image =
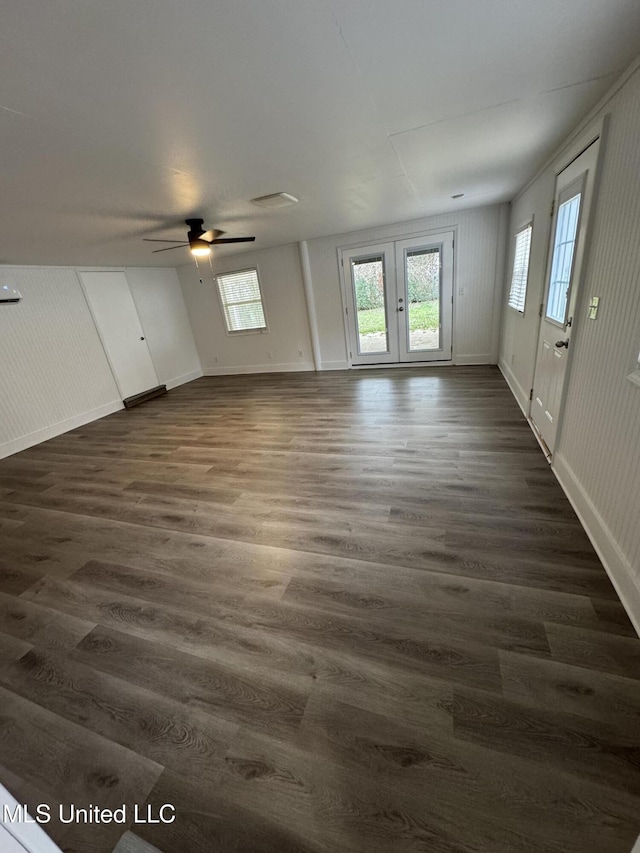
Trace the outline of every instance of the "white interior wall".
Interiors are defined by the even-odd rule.
[[[199,359],[176,269],[130,268],[125,271],[147,341],[152,359],[160,382],[171,388],[201,376]]]
[[[318,330],[321,370],[344,369],[348,367],[343,315],[343,306],[338,261],[338,247],[399,238],[445,228],[457,228],[456,241],[453,345],[456,363],[493,363],[497,361],[499,324],[508,205],[500,205],[476,209],[309,241],[308,246],[313,297]],[[262,372],[276,370],[314,370],[298,245],[294,244],[266,250],[237,254],[214,264],[215,272],[222,272],[257,265],[269,324],[268,334],[227,335],[217,294],[208,266],[204,267],[203,282],[201,286],[194,264],[181,267],[179,273],[204,373]]]
[[[640,628],[640,387],[627,380],[640,350],[640,195],[637,188],[640,169],[640,68],[637,64],[624,84],[613,93],[594,118],[608,113],[609,119],[580,300],[572,334],[572,351],[564,414],[552,467],[582,520],[637,628]],[[522,214],[532,210],[542,227],[538,229],[535,266],[532,259],[525,317],[505,308],[499,363],[517,398],[531,387],[538,325],[537,310],[543,295],[550,206],[555,178],[551,166],[513,204],[510,231],[512,237]],[[586,307],[591,296],[601,297],[597,321],[586,320]],[[506,266],[504,302],[508,295],[510,264]]]
[[[46,267],[0,267],[0,282],[11,283],[23,294],[19,304],[0,306],[0,458],[14,453],[122,408],[119,393],[74,268]],[[160,383],[170,385],[200,375],[200,367],[175,270],[126,270]]]
[[[440,229],[456,228],[454,296],[453,359],[456,363],[495,363],[497,359],[499,326],[494,321],[496,310],[499,316],[502,289],[504,245],[506,233],[507,205],[501,205],[474,209],[309,241],[308,246],[318,327],[322,369],[343,369],[347,367],[347,354],[344,329],[343,308],[338,261],[338,248],[397,239]]]
[[[256,332],[227,334],[216,286],[208,262],[199,264],[203,281],[201,285],[194,262],[180,267],[178,271],[204,373],[211,374],[313,370],[313,362],[298,246],[291,244],[283,246],[239,254],[216,260],[213,265],[216,274],[257,266],[268,328],[265,332]]]

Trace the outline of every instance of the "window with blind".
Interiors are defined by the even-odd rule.
[[[509,296],[508,305],[519,312],[524,313],[529,266],[532,231],[532,221],[516,232],[513,269]]]
[[[259,331],[267,328],[261,292],[256,267],[244,270],[227,273],[216,276],[217,284],[228,333],[250,331]]]

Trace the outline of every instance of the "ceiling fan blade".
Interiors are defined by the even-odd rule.
[[[184,243],[179,245],[178,245],[156,250],[153,250],[152,253],[155,253],[167,251],[177,248],[185,247],[189,245],[188,243]]]
[[[251,237],[235,238],[219,238],[209,241],[211,245],[220,244],[240,243],[247,242],[252,242],[256,240],[255,236]]]
[[[183,243],[183,240],[169,240],[165,239],[149,238],[142,238],[143,241],[150,242],[162,242],[169,243],[167,242],[176,243]]]
[[[220,237],[227,232],[217,229],[212,229],[205,232],[200,235],[200,239],[204,239],[205,241],[210,242]]]

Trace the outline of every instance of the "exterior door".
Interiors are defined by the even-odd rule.
[[[350,357],[351,365],[403,363],[450,360],[452,355],[453,271],[453,231],[441,234],[377,244],[343,251],[341,257],[346,294]]]
[[[531,420],[551,455],[554,451],[562,408],[572,334],[576,320],[576,306],[594,186],[599,146],[598,139],[557,176],[547,283],[542,310],[531,410]]]
[[[394,363],[399,361],[398,322],[396,316],[396,292],[393,243],[382,243],[342,252],[342,265],[347,283],[347,313],[352,364],[360,365]]]
[[[127,279],[123,272],[80,272],[83,289],[123,400],[159,386],[158,380]]]
[[[453,266],[453,232],[447,232],[436,237],[399,241],[395,243],[396,259],[397,302],[399,325],[400,362],[450,360],[452,353]]]

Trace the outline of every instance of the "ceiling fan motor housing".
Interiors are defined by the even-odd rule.
[[[189,241],[195,240],[201,237],[204,232],[203,224],[204,220],[202,219],[189,219],[184,220],[189,228],[188,237]]]

